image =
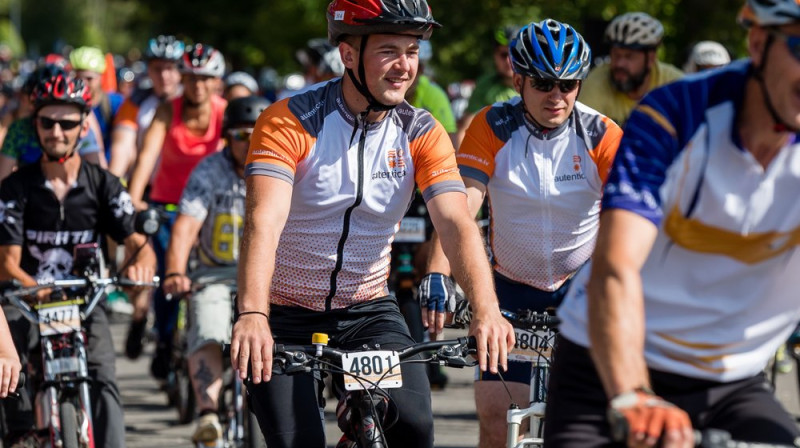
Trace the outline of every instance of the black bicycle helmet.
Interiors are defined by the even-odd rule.
[[[433,27],[442,27],[439,23],[434,20],[429,6],[426,0],[333,0],[329,5],[327,10],[328,32],[330,42],[335,45],[346,35],[354,35],[359,36],[373,34],[416,34],[422,39],[430,39]]]
[[[78,106],[83,113],[88,112],[91,107],[91,92],[89,88],[81,79],[68,76],[66,72],[60,71],[46,78],[42,78],[34,88],[31,97],[36,113],[42,108],[49,105],[60,104],[72,104]]]
[[[239,125],[248,125],[252,126],[257,120],[260,115],[266,108],[270,106],[271,102],[263,97],[255,96],[249,96],[235,99],[229,102],[225,111],[224,118],[225,128],[229,129]]]
[[[159,60],[178,61],[183,57],[185,46],[183,42],[170,35],[160,35],[151,39],[150,39],[144,54],[144,59],[148,61],[153,60]]]

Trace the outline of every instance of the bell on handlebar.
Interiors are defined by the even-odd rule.
[[[161,224],[159,212],[153,208],[148,208],[148,209],[137,212],[135,219],[135,230],[139,233],[149,236],[151,236],[157,233]]]

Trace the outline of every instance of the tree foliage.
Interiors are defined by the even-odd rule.
[[[310,38],[326,36],[325,0],[240,0],[229,2],[208,0],[22,0],[22,36],[31,51],[45,53],[62,43],[77,45],[92,44],[124,55],[132,47],[141,47],[148,37],[169,32],[191,41],[208,43],[221,49],[234,68],[240,69],[272,66],[282,73],[298,70],[293,54]],[[435,31],[432,41],[435,53],[432,63],[441,82],[475,77],[484,70],[490,70],[491,33],[502,24],[524,24],[550,17],[572,24],[584,35],[598,57],[608,53],[602,38],[605,26],[615,15],[629,11],[645,11],[660,19],[665,26],[666,36],[661,53],[663,59],[680,66],[693,42],[706,39],[718,40],[736,55],[743,56],[745,32],[735,23],[735,16],[743,0],[568,0],[534,3],[529,0],[429,0],[435,16],[445,27]],[[0,0],[0,12],[8,9],[8,2],[21,0]]]

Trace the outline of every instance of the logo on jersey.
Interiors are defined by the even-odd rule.
[[[403,155],[402,149],[390,149],[387,153],[387,161],[390,168],[395,169],[400,169],[405,168],[405,161]]]
[[[37,281],[44,283],[56,280],[64,279],[71,272],[73,263],[73,258],[71,254],[62,248],[51,248],[42,253],[37,245],[29,245],[29,253],[40,262],[35,277]]]
[[[11,201],[5,202],[0,200],[0,223],[6,222],[10,224],[15,224],[15,217],[6,215],[6,211],[16,208],[16,201]]]
[[[134,207],[132,203],[132,199],[128,192],[123,190],[117,197],[112,199],[110,202],[112,209],[115,218],[121,218],[125,215],[132,215],[135,211]]]
[[[579,172],[580,170],[581,157],[578,155],[574,155],[573,158],[574,165],[573,167],[575,172]]]

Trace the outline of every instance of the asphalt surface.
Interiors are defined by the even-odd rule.
[[[177,423],[177,411],[167,407],[166,395],[159,390],[159,386],[149,375],[149,364],[152,351],[152,343],[146,350],[144,355],[136,361],[130,361],[124,356],[123,347],[127,324],[123,321],[112,324],[112,332],[117,350],[117,369],[119,386],[123,396],[127,434],[126,440],[128,448],[189,448],[193,446],[190,440],[192,425],[181,425]],[[446,369],[451,381],[445,391],[433,391],[436,447],[459,448],[476,447],[478,438],[478,426],[471,387],[473,371],[469,369]],[[793,372],[778,376],[778,397],[795,416],[800,415],[796,370],[797,366]],[[334,413],[335,400],[329,400],[326,413],[328,444],[332,448],[341,434],[336,427]],[[463,333],[449,332],[446,337],[457,337]]]

